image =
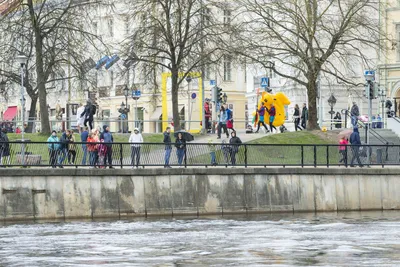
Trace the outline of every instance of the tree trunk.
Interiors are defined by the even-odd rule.
[[[308,96],[308,118],[307,129],[310,130],[320,129],[317,119],[318,116],[317,111],[317,94],[316,89],[317,91],[316,84],[316,78],[310,78],[308,80],[307,90]],[[312,75],[312,77],[316,76]]]
[[[34,122],[36,119],[36,111],[37,97],[31,97],[31,101],[29,113],[28,120],[28,125],[26,131],[28,133],[33,133],[34,131]]]
[[[171,82],[172,88],[171,92],[172,98],[172,109],[174,126],[174,130],[175,132],[181,130],[180,119],[179,113],[178,90],[179,92],[178,77],[179,73],[177,69],[173,69],[171,72]]]

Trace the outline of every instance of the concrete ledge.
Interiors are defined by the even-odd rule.
[[[26,177],[35,176],[62,176],[66,177],[81,176],[88,176],[92,177],[97,176],[101,177],[108,176],[154,176],[209,175],[291,175],[295,174],[300,175],[383,175],[398,175],[400,172],[400,167],[389,167],[383,168],[376,166],[371,168],[354,168],[336,167],[326,168],[320,167],[316,168],[308,167],[304,168],[292,167],[287,168],[279,167],[255,168],[192,168],[182,169],[176,168],[166,169],[162,168],[130,169],[92,169],[66,168],[62,169],[44,168],[4,168],[0,169],[0,177],[11,176],[15,177],[18,176]]]

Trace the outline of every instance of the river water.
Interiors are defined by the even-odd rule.
[[[0,226],[0,266],[392,266],[400,266],[400,212],[354,212],[348,213],[298,214],[278,214],[266,216],[242,217],[210,217],[197,219],[185,218],[167,219],[165,218],[110,221],[64,222],[53,222],[22,224],[9,224]]]

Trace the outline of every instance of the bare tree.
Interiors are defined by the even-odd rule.
[[[316,104],[317,92],[316,82],[320,73],[335,79],[337,83],[342,83],[347,85],[358,86],[360,81],[356,81],[346,76],[347,72],[345,71],[348,58],[357,61],[358,65],[368,66],[372,59],[376,58],[376,51],[380,42],[377,2],[368,0],[289,0],[285,1],[273,0],[239,0],[242,19],[237,25],[237,41],[233,50],[238,54],[247,57],[254,63],[260,64],[267,69],[271,69],[280,76],[291,80],[307,88],[309,111],[308,129],[318,129]]]
[[[178,92],[181,84],[190,72],[195,71],[199,71],[205,64],[212,64],[218,60],[220,56],[219,41],[227,31],[212,15],[209,8],[216,8],[212,5],[206,5],[200,0],[140,0],[136,1],[127,1],[134,26],[134,33],[129,37],[125,46],[125,53],[130,57],[149,66],[154,69],[158,66],[158,71],[168,70],[171,74],[172,98],[172,107],[173,119],[175,130],[180,130],[180,120],[178,106]],[[206,45],[203,41],[207,40]]]
[[[47,106],[47,85],[59,81],[81,77],[82,66],[89,47],[99,47],[100,40],[90,30],[91,23],[89,15],[93,8],[100,4],[100,1],[72,1],[46,0],[38,2],[31,0],[21,2],[15,9],[9,11],[0,21],[3,37],[0,43],[2,54],[2,60],[3,72],[10,83],[20,84],[20,77],[14,64],[17,54],[24,54],[28,59],[24,82],[26,90],[31,99],[29,118],[36,119],[36,104],[39,99],[42,132],[47,134],[51,131]],[[65,68],[73,69],[68,74],[61,77],[54,74],[61,73],[66,73]]]

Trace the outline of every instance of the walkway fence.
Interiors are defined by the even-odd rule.
[[[222,143],[209,144],[187,143],[186,148],[179,152],[172,142],[170,150],[166,149],[166,145],[162,143],[145,143],[133,145],[126,143],[111,143],[107,150],[98,144],[75,143],[69,144],[38,142],[10,142],[8,143],[0,143],[0,167],[18,167],[22,166],[31,167],[73,167],[77,168],[88,167],[104,168],[104,158],[111,156],[112,166],[120,168],[135,166],[142,167],[162,167],[166,165],[166,154],[170,154],[168,165],[186,167],[227,167],[232,165],[246,167],[291,166],[308,167],[321,167],[340,166],[349,167],[353,156],[355,160],[355,164],[358,165],[357,156],[360,160],[362,165],[378,165],[383,167],[390,165],[400,166],[400,145],[363,145],[358,147],[344,146],[341,152],[338,145],[307,145],[281,144],[277,145],[271,144],[243,144],[239,146]],[[215,154],[215,164],[212,164],[212,154]],[[182,156],[182,163],[180,166],[178,156]],[[98,150],[91,153],[87,151],[95,148]],[[67,147],[63,149],[58,149],[63,145]]]

